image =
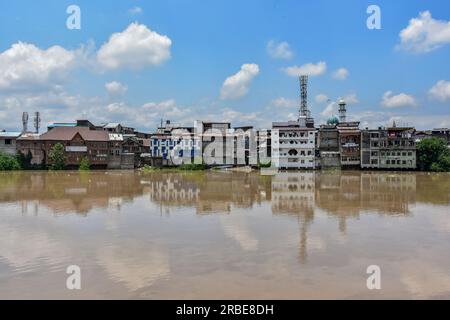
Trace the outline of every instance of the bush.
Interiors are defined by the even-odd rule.
[[[83,157],[80,162],[79,166],[79,170],[82,171],[89,171],[90,169],[90,165],[89,161],[87,157]]]
[[[417,145],[417,160],[418,168],[424,171],[434,171],[439,172],[446,171],[450,171],[450,149],[448,148],[447,141],[443,139],[439,138],[432,138],[428,139],[421,140]]]
[[[271,166],[271,161],[267,162],[269,163],[261,163],[260,161],[259,165],[259,168],[270,168]]]
[[[20,164],[16,157],[0,152],[0,171],[5,171],[20,170],[21,168]]]
[[[50,163],[50,169],[53,170],[63,170],[65,167],[66,158],[64,152],[64,146],[60,143],[56,143],[51,149],[48,156]]]
[[[180,168],[177,169],[187,171],[197,171],[206,170],[207,168],[207,166],[206,165],[202,163],[203,164],[197,164],[193,163],[195,164],[184,164],[178,167]]]

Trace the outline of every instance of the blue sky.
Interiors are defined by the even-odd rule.
[[[95,122],[119,121],[151,132],[162,118],[189,125],[196,119],[230,121],[236,125],[253,124],[258,127],[269,127],[271,122],[296,118],[298,104],[298,81],[295,76],[299,71],[310,73],[309,104],[317,124],[336,112],[335,101],[342,96],[348,100],[350,118],[362,121],[363,126],[385,125],[393,120],[421,128],[450,126],[450,3],[446,1],[428,0],[365,1],[361,0],[326,1],[272,0],[220,1],[181,0],[161,1],[0,1],[0,129],[21,129],[21,111],[41,111],[44,124],[53,121],[70,121],[85,116]],[[73,3],[81,8],[81,30],[68,30],[66,8]],[[368,30],[366,8],[372,4],[378,5],[381,10],[381,30]]]

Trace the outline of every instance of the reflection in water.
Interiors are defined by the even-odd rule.
[[[128,297],[165,298],[276,298],[408,297],[413,298],[450,297],[450,258],[446,253],[450,248],[450,175],[444,174],[378,172],[315,172],[281,173],[274,176],[224,172],[180,173],[144,173],[129,171],[78,173],[26,172],[0,173],[0,298],[43,297],[85,298]],[[365,268],[370,264],[378,264],[388,269],[392,277],[380,295],[365,290]],[[65,268],[71,264],[80,264],[89,284],[78,297],[64,290]],[[217,291],[216,284],[221,284],[221,290]]]

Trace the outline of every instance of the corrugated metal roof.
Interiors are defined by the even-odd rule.
[[[0,137],[7,138],[18,138],[21,134],[21,132],[15,132],[1,131],[0,133]]]
[[[48,128],[63,127],[74,127],[78,124],[74,123],[52,123],[48,125]]]
[[[106,123],[108,124],[104,125],[104,128],[115,128],[119,126],[121,124],[117,123]]]

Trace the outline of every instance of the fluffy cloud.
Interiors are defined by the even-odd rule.
[[[325,62],[318,62],[317,64],[309,63],[305,64],[301,66],[293,66],[283,69],[286,74],[290,76],[297,77],[303,75],[314,76],[318,76],[323,74],[326,72],[327,66]]]
[[[97,61],[104,69],[117,69],[121,68],[140,69],[149,66],[154,66],[159,65],[171,58],[171,49],[172,41],[167,36],[159,34],[151,30],[142,24],[132,23],[122,32],[112,34],[107,43],[103,44],[97,54]]]
[[[283,97],[279,97],[271,102],[271,105],[276,107],[287,108],[291,108],[295,107],[299,105],[299,103],[297,100],[289,99]]]
[[[416,106],[417,104],[415,99],[413,96],[403,93],[401,93],[397,95],[393,95],[392,91],[387,91],[383,96],[381,103],[384,107],[389,108],[395,108],[404,107],[411,106],[409,107]]]
[[[354,93],[350,94],[349,94],[343,97],[344,101],[348,104],[355,104],[359,103],[359,99],[357,98],[356,94],[352,94]]]
[[[328,96],[324,94],[318,94],[315,98],[316,103],[319,103],[320,104],[325,102],[329,100]]]
[[[120,96],[126,93],[128,89],[129,88],[125,85],[121,84],[121,83],[116,81],[112,81],[112,82],[107,83],[106,82],[105,87],[109,95],[114,97],[116,96]]]
[[[19,42],[0,54],[0,90],[34,90],[38,88],[46,88],[62,81],[68,73],[76,64],[77,51],[69,51],[59,46],[53,46],[47,49],[41,49],[32,44]]]
[[[397,48],[412,52],[421,53],[429,52],[439,48],[446,44],[450,43],[450,21],[437,20],[433,19],[430,11],[420,12],[419,17],[411,19],[408,26],[400,32],[400,43]]]
[[[339,80],[346,80],[349,75],[349,71],[345,68],[340,68],[334,72],[332,76],[333,76],[334,79]]]
[[[287,60],[292,58],[293,57],[293,53],[288,42],[280,42],[278,43],[273,40],[272,40],[268,42],[267,46],[267,50],[269,54],[272,58],[279,59],[283,59]]]
[[[450,100],[450,81],[439,80],[429,91],[429,96],[433,99],[435,99],[444,102],[448,100]]]
[[[256,64],[244,64],[239,71],[235,74],[227,78],[222,85],[220,97],[224,100],[227,99],[236,99],[246,95],[248,92],[251,82],[259,73],[259,66]]]
[[[335,107],[337,106],[336,102],[330,102],[321,113],[322,116],[327,118],[333,115],[336,108]]]

